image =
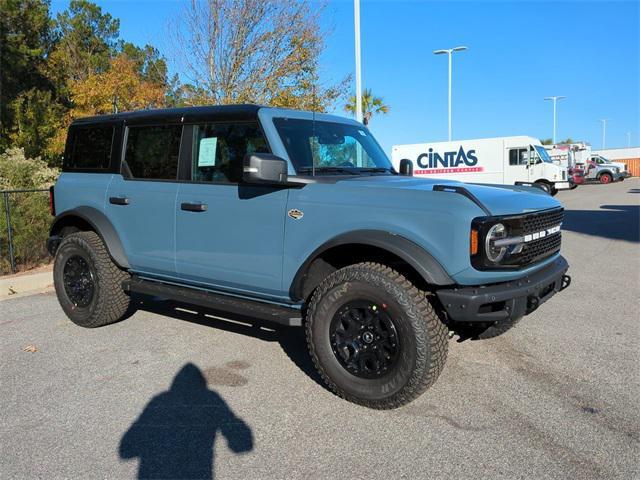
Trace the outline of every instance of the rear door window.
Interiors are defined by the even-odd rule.
[[[111,161],[111,155],[114,131],[113,125],[101,125],[99,126],[75,127],[71,130],[72,137],[69,158],[65,159],[65,168],[71,170],[105,170],[109,168]]]
[[[182,130],[182,125],[165,125],[161,126],[132,126],[128,128],[125,158],[123,165],[123,174],[128,177],[138,179],[163,180],[173,180],[177,179],[178,162]]]

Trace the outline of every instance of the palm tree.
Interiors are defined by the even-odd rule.
[[[374,114],[388,114],[390,107],[383,103],[383,98],[379,97],[373,95],[371,89],[365,89],[362,95],[361,102],[362,100],[363,124],[368,125],[371,118]],[[348,102],[345,106],[345,111],[349,112],[355,115],[356,111],[356,100],[355,96],[350,97]]]

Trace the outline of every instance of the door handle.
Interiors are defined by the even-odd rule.
[[[186,211],[197,212],[203,212],[207,211],[207,205],[202,203],[182,203],[181,205],[181,209]]]
[[[129,198],[123,197],[110,197],[109,200],[110,203],[116,205],[129,205]]]

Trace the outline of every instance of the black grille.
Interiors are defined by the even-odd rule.
[[[528,215],[523,217],[522,225],[523,229],[523,234],[535,233],[549,229],[562,223],[564,214],[563,209],[559,209],[551,211]]]
[[[520,265],[525,266],[547,257],[559,251],[561,246],[561,233],[557,232],[535,240],[525,243],[522,250],[517,256],[517,260]],[[545,232],[553,227],[559,226],[563,220],[564,213],[562,209],[555,210],[523,216],[522,223],[522,229],[523,235]]]
[[[521,253],[517,256],[518,260],[521,265],[527,265],[541,259],[547,257],[560,250],[561,244],[561,233],[559,232],[540,239],[529,242],[525,244]]]

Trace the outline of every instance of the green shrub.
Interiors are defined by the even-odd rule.
[[[49,213],[48,192],[34,192],[32,193],[14,193],[8,194],[10,206],[14,254],[16,261],[16,266],[20,269],[32,268],[49,260],[45,245],[51,218]],[[0,190],[29,189],[45,189],[54,183],[59,171],[48,167],[46,163],[39,158],[31,159],[25,158],[24,151],[18,148],[10,148],[0,155]],[[6,196],[2,195],[0,199],[0,273],[10,273],[10,267],[7,226],[4,201]]]

